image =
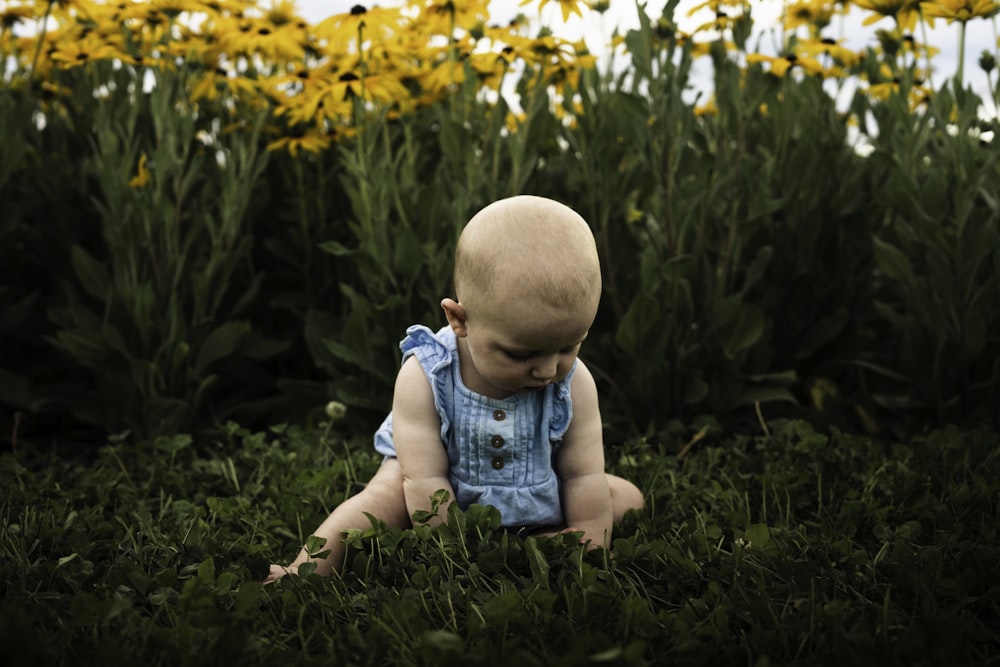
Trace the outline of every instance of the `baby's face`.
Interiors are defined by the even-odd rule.
[[[538,391],[547,385],[564,379],[573,366],[582,343],[586,337],[595,315],[592,308],[557,308],[536,299],[509,299],[502,302],[490,304],[483,312],[471,313],[467,323],[466,345],[473,367],[474,391],[495,398],[503,398],[520,391]]]

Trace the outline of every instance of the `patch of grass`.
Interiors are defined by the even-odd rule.
[[[501,530],[497,511],[482,506],[452,513],[445,527],[390,528],[373,519],[370,529],[351,534],[347,566],[340,577],[290,576],[267,588],[259,583],[271,560],[287,561],[334,505],[358,489],[380,463],[365,439],[350,440],[335,432],[279,426],[261,433],[230,426],[227,439],[199,448],[185,435],[159,438],[145,446],[110,443],[88,461],[22,453],[0,457],[0,660],[6,665],[146,664],[554,665],[603,664],[989,664],[1000,656],[1000,440],[995,433],[947,428],[895,443],[837,432],[819,433],[803,421],[772,422],[768,436],[732,435],[702,443],[679,458],[652,441],[631,441],[610,452],[612,470],[638,482],[649,505],[618,530],[612,551],[585,551],[570,538],[525,539]]]

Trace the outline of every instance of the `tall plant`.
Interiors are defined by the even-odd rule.
[[[878,399],[886,407],[912,418],[941,420],[996,419],[995,405],[1000,391],[1000,237],[1000,201],[996,195],[1000,177],[1000,145],[980,139],[985,126],[994,132],[997,125],[978,119],[979,98],[957,85],[952,93],[946,86],[933,97],[924,113],[910,114],[901,95],[872,110],[880,127],[872,156],[880,198],[878,227],[874,230],[874,249],[877,262],[877,304],[885,345],[877,346],[864,363]]]
[[[50,311],[57,328],[53,341],[91,374],[95,392],[74,402],[77,416],[86,421],[132,430],[144,436],[189,428],[211,395],[219,418],[241,398],[238,383],[222,381],[226,395],[215,394],[212,386],[220,383],[219,366],[230,358],[265,359],[281,351],[285,344],[256,336],[245,316],[259,289],[260,279],[248,261],[253,237],[246,221],[254,189],[266,162],[258,134],[267,109],[243,107],[239,122],[223,131],[208,114],[187,102],[186,69],[156,72],[132,67],[115,71],[107,64],[92,68],[93,84],[104,95],[91,120],[92,157],[84,166],[93,185],[92,203],[99,216],[100,238],[67,249],[74,280],[62,283],[62,303]]]

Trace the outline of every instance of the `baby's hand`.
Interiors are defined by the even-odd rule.
[[[560,537],[565,541],[567,535],[576,534],[580,543],[586,542],[584,531],[573,527],[567,527],[562,529],[537,532],[533,534],[538,537],[546,537],[553,538]]]
[[[262,583],[266,585],[274,582],[288,574],[297,574],[297,567],[293,566],[284,566],[276,564],[271,564],[269,573]]]

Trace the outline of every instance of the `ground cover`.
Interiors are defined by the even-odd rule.
[[[637,481],[647,494],[648,507],[618,531],[612,552],[586,552],[570,540],[526,539],[500,531],[495,510],[475,507],[436,530],[420,525],[407,531],[378,525],[349,537],[353,548],[341,578],[289,577],[267,588],[258,583],[270,559],[288,559],[332,506],[357,489],[379,462],[365,441],[328,428],[276,427],[255,433],[233,425],[210,445],[181,435],[159,438],[146,445],[121,441],[78,455],[61,450],[5,452],[0,461],[0,659],[5,665],[144,664],[148,665],[255,664],[491,665],[662,664],[989,664],[1000,656],[1000,440],[994,432],[948,428],[891,441],[819,430],[802,421],[774,421],[756,433],[707,437],[688,449],[637,439],[608,449],[611,469]]]

